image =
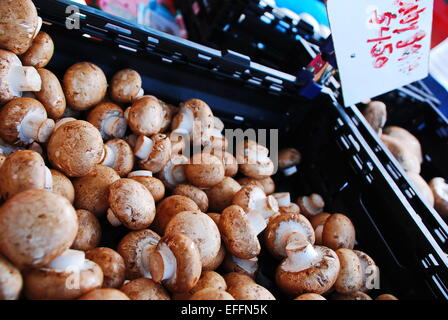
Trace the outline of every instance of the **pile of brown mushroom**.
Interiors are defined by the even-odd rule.
[[[46,67],[53,54],[54,46],[50,35],[39,31],[39,19],[31,0],[20,1],[29,16],[20,16],[16,1],[4,0],[0,9],[1,28],[15,28],[14,39],[0,32],[1,89],[0,134],[1,141],[0,194],[3,202],[0,209],[0,299],[150,300],[189,299],[233,300],[276,299],[270,291],[256,282],[259,253],[266,249],[278,263],[275,281],[285,294],[298,300],[323,300],[323,295],[337,299],[370,299],[366,294],[377,278],[375,262],[366,254],[353,249],[355,244],[355,229],[349,218],[342,214],[324,213],[324,199],[318,194],[303,196],[295,204],[287,192],[275,193],[274,165],[268,155],[269,150],[253,141],[244,141],[236,157],[226,151],[227,141],[221,133],[224,126],[204,100],[190,99],[175,107],[143,92],[141,77],[137,71],[128,69],[119,71],[108,81],[100,67],[88,62],[79,62],[67,69],[62,82]],[[279,166],[285,176],[294,174],[302,157],[296,149],[285,149],[280,153]],[[127,233],[116,247],[103,247],[105,236],[102,222],[125,229]],[[192,144],[203,149],[189,158],[181,153]],[[89,111],[85,120],[79,117],[79,111]]]

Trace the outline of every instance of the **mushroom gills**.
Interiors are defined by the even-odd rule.
[[[293,233],[287,241],[288,243],[285,249],[287,254],[287,258],[283,266],[283,270],[287,272],[300,272],[309,268],[317,264],[322,258],[320,253],[314,248],[312,244],[307,241],[303,235],[297,233]]]
[[[295,237],[291,235],[298,234],[302,235],[305,239],[307,238],[306,234],[307,234],[306,230],[299,222],[288,220],[290,221],[281,221],[276,231],[276,236],[274,244],[275,250],[281,254],[281,255],[285,257],[287,256],[287,251],[286,249],[291,241],[292,244],[295,240],[296,241]]]
[[[105,120],[102,126],[102,129],[107,136],[118,138],[122,138],[125,134],[127,129],[127,122],[125,118],[116,115],[112,115]]]
[[[253,274],[257,271],[258,267],[258,259],[259,258],[255,257],[251,259],[241,259],[237,257],[232,255],[231,258],[235,265],[236,265],[249,274]]]
[[[104,146],[104,156],[102,161],[101,162],[102,165],[110,167],[114,167],[113,166],[116,160],[116,151],[106,144]]]
[[[153,140],[145,136],[143,136],[143,142],[139,145],[138,143],[136,146],[135,156],[138,158],[143,160],[148,158],[153,150],[154,144]]]
[[[36,92],[41,90],[42,82],[39,74],[34,67],[24,67],[20,65],[12,66],[9,72],[8,77],[9,83],[11,88],[14,93],[14,95],[21,96],[21,92],[28,91]]]
[[[56,258],[51,261],[46,267],[50,269],[62,271],[73,268],[82,269],[85,263],[85,254],[83,251],[68,249],[63,254]]]

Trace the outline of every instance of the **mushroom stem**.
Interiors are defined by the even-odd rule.
[[[258,268],[258,259],[259,258],[255,257],[251,259],[241,259],[237,257],[232,255],[232,257],[231,258],[235,265],[236,265],[249,274],[254,274]]]
[[[152,151],[153,150],[154,144],[153,140],[145,136],[143,136],[143,138],[138,139],[135,148],[134,153],[136,157],[143,160],[148,158]]]
[[[285,176],[290,176],[294,174],[298,171],[297,166],[293,166],[288,168],[283,169],[283,172]]]
[[[85,262],[85,253],[82,251],[68,249],[61,255],[50,262],[46,267],[47,268],[57,270],[66,270],[67,268],[71,268],[75,267],[81,269],[83,266]]]
[[[15,66],[11,68],[9,75],[10,86],[14,92],[33,91],[33,92],[40,91],[42,83],[40,76],[36,69],[32,67]]]
[[[21,141],[28,142],[33,142],[29,140],[36,140],[39,142],[44,143],[48,140],[52,133],[55,126],[53,119],[48,119],[42,120],[41,115],[36,114],[30,111],[23,119],[21,123],[19,137]]]
[[[105,120],[103,127],[104,133],[110,137],[121,138],[125,135],[127,127],[127,122],[125,118],[117,116],[111,116]]]
[[[44,188],[49,191],[52,191],[53,185],[53,180],[51,172],[49,168],[47,167],[45,167],[45,177]]]
[[[68,122],[74,121],[78,120],[72,117],[65,117],[67,118],[63,118],[57,121],[53,130],[54,131],[56,131],[59,127]]]
[[[173,277],[175,273],[177,265],[177,260],[170,248],[166,244],[161,242],[158,249],[154,249],[151,253],[149,258],[150,260],[149,268],[154,281],[158,282],[169,279]]]
[[[111,224],[112,226],[117,227],[122,225],[121,221],[117,218],[113,211],[109,208],[107,212],[107,219]]]
[[[290,272],[299,272],[307,269],[318,263],[321,259],[320,255],[315,249],[311,243],[309,243],[303,235],[299,233],[293,233],[288,237],[287,244],[285,249],[287,254],[287,258],[283,267],[284,270]]]
[[[104,154],[101,164],[105,166],[112,167],[116,160],[116,154],[114,150],[107,145],[105,143],[104,148]]]
[[[291,203],[290,197],[290,193],[289,192],[285,192],[283,193],[277,193],[273,194],[274,198],[278,201],[278,206],[282,207],[286,207],[290,205]]]
[[[265,219],[262,215],[259,214],[254,212],[251,212],[247,214],[248,220],[249,218],[250,225],[255,233],[256,233],[256,235],[260,234],[267,226],[267,223]]]
[[[128,174],[128,178],[135,177],[152,177],[153,175],[151,171],[145,170],[137,170],[139,171],[134,171]]]

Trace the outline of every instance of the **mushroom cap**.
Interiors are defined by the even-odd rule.
[[[109,186],[120,179],[120,178],[114,169],[101,165],[96,165],[93,170],[83,177],[76,179],[73,183],[75,191],[75,200],[74,204],[75,208],[88,210],[98,217],[103,216],[109,207],[108,199],[109,195]]]
[[[278,165],[280,169],[286,169],[299,164],[302,156],[298,150],[293,148],[288,148],[280,151],[278,157]]]
[[[0,28],[2,32],[0,35],[0,47],[8,50],[18,55],[25,53],[32,44],[34,36],[38,27],[38,17],[36,8],[31,0],[23,0],[19,1],[13,0],[4,0],[0,8]]]
[[[332,300],[372,300],[372,298],[364,292],[358,291],[358,292],[346,294],[342,294],[337,292],[331,295]]]
[[[225,176],[229,177],[233,177],[237,174],[238,170],[238,164],[236,158],[230,153],[226,151],[223,152],[219,150],[215,149],[213,149],[211,153],[213,155],[220,159],[223,163],[225,171]]]
[[[156,211],[156,215],[153,223],[151,228],[155,230],[161,234],[164,234],[167,225],[171,219],[179,213],[185,211],[199,211],[199,208],[195,202],[189,198],[179,195],[174,195],[166,198],[161,201],[158,205]]]
[[[157,134],[150,137],[153,142],[153,147],[148,159],[146,159],[139,161],[139,165],[142,169],[157,173],[162,170],[171,157],[171,142],[168,136],[161,134]],[[143,142],[144,136],[140,136],[137,140],[134,150],[138,150]]]
[[[131,300],[124,293],[119,290],[111,288],[103,288],[99,289],[96,289],[89,292],[80,297],[79,300],[110,300],[114,301],[123,300]]]
[[[221,290],[213,288],[206,288],[197,292],[191,296],[189,300],[235,300],[228,292]]]
[[[162,127],[163,123],[163,109],[158,99],[152,96],[144,96],[133,103],[133,104],[127,111],[128,122],[129,126],[134,133],[138,135],[142,135],[149,136],[159,133]]]
[[[100,266],[102,270],[104,275],[103,288],[118,288],[122,286],[125,280],[125,265],[124,260],[118,252],[109,248],[103,247],[99,247],[90,250],[86,252],[86,258],[94,262]]]
[[[260,252],[261,248],[255,231],[252,227],[245,211],[240,207],[236,205],[228,206],[222,213],[219,223],[219,229],[221,233],[222,239],[225,244],[227,250],[233,255],[241,259],[250,259],[256,257]]]
[[[320,213],[312,217],[310,221],[312,225],[315,232],[315,244],[321,245],[322,243],[322,234],[324,226],[326,221],[331,215],[328,213]]]
[[[207,214],[197,211],[186,211],[178,213],[168,223],[165,230],[165,235],[183,234],[191,239],[196,245],[199,251],[202,264],[202,266],[207,268],[209,264],[213,263],[215,258],[218,254],[221,243],[221,238],[219,230],[215,223]]]
[[[371,101],[367,106],[362,113],[367,121],[378,135],[381,135],[382,131],[387,120],[387,110],[386,106],[383,102],[379,101]]]
[[[401,140],[395,138],[395,137],[383,134],[380,138],[385,145],[405,171],[410,172],[414,172],[420,174],[421,170],[421,163],[419,157]]]
[[[417,190],[416,190],[422,197],[427,203],[430,207],[434,207],[435,202],[435,198],[433,193],[430,187],[426,181],[418,174],[413,172],[407,172],[408,176],[411,181],[415,186]]]
[[[203,271],[200,278],[197,283],[192,289],[187,292],[175,294],[173,297],[176,300],[188,300],[191,296],[200,291],[204,289],[211,289],[223,291],[227,290],[227,285],[224,279],[221,275],[216,272],[212,271]]]
[[[23,137],[20,131],[22,120],[28,115],[33,115],[34,119],[42,121],[47,120],[47,114],[45,108],[38,100],[31,98],[15,98],[3,106],[0,111],[0,137],[7,143],[17,145],[24,145],[32,143],[33,139]],[[22,140],[21,138],[25,139],[27,140]]]
[[[192,239],[182,234],[170,234],[172,235],[167,235],[162,238],[158,246],[159,248],[162,242],[166,244],[172,252],[176,260],[176,271],[173,277],[164,281],[164,286],[173,293],[179,293],[191,290],[197,283],[201,274],[202,265],[199,251]]]
[[[164,198],[165,194],[165,187],[161,180],[158,179],[153,177],[147,176],[134,176],[129,178],[132,179],[142,184],[149,190],[153,197],[156,203],[160,201]]]
[[[263,179],[268,177],[274,174],[275,169],[272,160],[268,157],[269,150],[265,147],[252,140],[245,140],[242,145],[237,146],[237,158],[239,165],[240,172],[246,176],[257,179]]]
[[[223,277],[226,282],[228,288],[235,286],[239,286],[239,285],[248,283],[251,284],[256,284],[256,283],[253,278],[245,274],[240,273],[236,272],[232,272],[224,275]]]
[[[279,213],[282,214],[301,214],[301,212],[300,208],[297,204],[293,203],[291,203],[287,206],[280,206],[279,209]]]
[[[170,189],[174,189],[178,184],[186,183],[185,170],[185,165],[189,162],[188,158],[182,155],[173,154],[169,160],[160,172],[158,172],[158,178],[163,182],[166,187]]]
[[[310,222],[301,214],[289,213],[284,213],[276,216],[270,219],[269,223],[264,233],[265,246],[274,257],[278,259],[286,258],[287,254],[285,249],[287,244],[288,237],[293,233],[300,233],[305,236],[309,243],[314,244],[315,242],[315,237],[313,228]]]
[[[54,51],[54,44],[52,39],[46,32],[40,31],[34,39],[31,46],[21,57],[24,66],[32,66],[36,68],[44,68],[50,61],[53,55]]]
[[[126,294],[131,300],[171,300],[169,293],[164,289],[162,285],[157,283],[150,279],[144,278],[139,278],[129,282],[123,286],[120,290]]]
[[[222,212],[224,209],[232,204],[232,201],[236,193],[241,190],[240,184],[231,177],[225,177],[221,182],[206,191],[209,201],[209,206],[211,210],[218,212]]]
[[[255,283],[243,282],[243,283],[235,285],[229,287],[227,291],[230,295],[234,297],[235,300],[276,300],[272,293],[262,286]]]
[[[111,81],[110,93],[111,99],[118,103],[132,103],[136,99],[139,94],[142,87],[142,80],[139,73],[137,71],[130,69],[126,69],[116,72]]]
[[[64,73],[63,83],[66,99],[71,108],[81,111],[87,110],[93,107],[102,101],[106,94],[108,85],[106,77],[103,71],[95,64],[88,62],[81,62],[73,65]]]
[[[2,198],[6,200],[23,191],[33,189],[45,189],[46,173],[46,167],[43,158],[37,152],[26,150],[20,150],[9,155],[5,160],[3,164],[0,168],[0,179],[2,182],[0,185],[0,193]]]
[[[388,294],[382,294],[375,298],[375,300],[398,300],[394,295]]]
[[[142,230],[128,233],[120,242],[117,248],[118,253],[122,256],[125,262],[126,268],[126,279],[132,280],[138,278],[147,276],[143,269],[142,262],[142,257],[143,251],[148,251],[155,247],[160,240],[160,236],[153,231],[148,229]]]
[[[448,217],[448,185],[444,179],[439,177],[435,178],[434,178],[430,181],[429,185],[433,193],[435,201],[434,200],[435,205],[434,206],[438,213],[444,217]]]
[[[12,69],[12,67],[22,67],[22,64],[20,60],[15,54],[11,52],[6,50],[0,49],[0,78],[2,79],[0,82],[0,106],[10,101],[15,98],[22,96],[22,92],[19,92],[11,86],[10,81],[6,81],[10,76],[10,72]]]
[[[117,172],[120,177],[124,177],[128,175],[132,170],[134,166],[134,156],[133,152],[131,148],[127,142],[121,139],[114,139],[107,141],[105,145],[111,149],[115,154],[115,161],[111,167]]]
[[[202,190],[194,186],[186,184],[181,184],[176,187],[173,192],[174,195],[180,195],[185,196],[191,199],[198,205],[199,209],[203,212],[207,212],[209,204],[208,198],[206,193]]]
[[[294,300],[327,300],[324,297],[318,294],[312,293],[305,293],[295,298]]]
[[[314,246],[314,249],[319,253],[321,260],[317,263],[306,269],[297,272],[284,270],[284,267],[287,260],[286,258],[277,269],[276,274],[276,283],[285,293],[296,296],[305,293],[313,293],[322,294],[328,291],[334,285],[339,273],[340,266],[337,254],[329,248],[318,246]]]
[[[332,214],[326,221],[322,233],[322,244],[334,250],[341,248],[353,249],[355,242],[355,229],[350,219],[346,216],[342,214]]]
[[[0,300],[17,300],[19,297],[22,290],[23,285],[23,281],[22,276],[19,270],[12,264],[0,255]]]
[[[48,159],[54,167],[70,177],[81,177],[89,173],[101,160],[103,155],[104,149],[103,141],[100,132],[92,125],[86,121],[78,120],[63,123],[52,135],[48,144],[47,149]]]
[[[123,122],[121,130],[117,130],[118,135],[114,137],[117,138],[123,138],[127,128],[123,110],[117,105],[111,102],[102,102],[97,105],[88,113],[87,117],[87,121],[93,125],[99,130],[101,134],[103,139],[107,139],[114,138],[108,135],[105,131],[105,124],[106,120],[112,117],[122,118],[122,122]]]
[[[337,292],[345,294],[352,293],[359,291],[363,285],[363,279],[362,266],[360,260],[355,252],[349,249],[341,248],[335,251],[339,259],[340,265],[340,269],[339,274],[335,283],[334,287]]]
[[[222,181],[225,177],[224,172],[224,167],[222,162],[216,157],[206,153],[194,154],[191,158],[189,163],[185,167],[185,174],[189,182],[196,186],[200,188],[210,188],[216,185]]]
[[[100,242],[102,233],[101,227],[99,222],[95,215],[90,212],[86,210],[76,210],[76,215],[77,213],[79,223],[78,232],[76,237],[71,247],[71,248],[76,250],[87,251],[97,247]]]
[[[398,140],[408,148],[418,159],[420,163],[423,161],[423,157],[422,148],[419,140],[415,136],[405,129],[400,127],[394,126],[389,126],[384,129],[384,134],[394,138]]]
[[[162,127],[160,132],[166,132],[171,126],[172,121],[173,117],[177,114],[178,110],[178,108],[172,105],[159,100],[162,106],[163,110],[163,114],[164,114]]]
[[[47,268],[33,269],[26,270],[24,274],[25,289],[25,293],[28,299],[35,300],[71,300],[76,299],[82,295],[95,289],[100,288],[103,282],[103,273],[100,267],[95,263],[89,260],[85,260],[83,267],[79,269],[73,268],[68,268],[65,270],[59,270]]]
[[[50,169],[50,170],[52,177],[52,192],[59,194],[63,196],[69,200],[73,205],[75,197],[75,192],[74,187],[70,179],[65,176],[64,174],[59,171],[54,169]]]
[[[76,236],[78,228],[78,220],[75,210],[66,198],[48,191],[35,189],[22,192],[9,199],[0,209],[0,251],[19,268],[24,267],[33,267],[38,268],[47,264],[62,253],[71,246]]]
[[[304,215],[308,218],[311,218],[322,212],[325,206],[325,202],[321,195],[314,193],[312,195],[299,197],[297,200],[297,204],[299,205],[301,212]]]
[[[155,215],[155,203],[151,193],[149,191],[145,186],[132,179],[123,178],[111,184],[109,188],[109,205],[115,215],[124,226],[132,230],[140,230],[148,227],[153,222]]]
[[[210,263],[205,267],[203,267],[203,272],[206,271],[212,271],[216,270],[220,267],[224,260],[226,255],[226,252],[224,244],[223,244],[221,240],[221,244],[218,253],[215,257],[211,263]]]
[[[39,73],[42,82],[41,86],[41,90],[34,93],[37,99],[42,103],[45,108],[49,118],[54,119],[59,119],[64,113],[66,109],[66,99],[60,83],[57,77],[50,71],[46,69],[41,68],[36,71]]]
[[[360,291],[366,292],[372,289],[373,289],[373,285],[372,281],[374,281],[378,280],[379,275],[378,270],[375,263],[373,259],[365,253],[361,251],[357,250],[353,250],[353,251],[358,257],[360,261],[362,268],[362,273],[363,277],[362,286],[360,289]]]

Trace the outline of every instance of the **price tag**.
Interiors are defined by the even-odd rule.
[[[433,0],[328,0],[327,6],[339,72],[342,85],[344,102],[346,106],[358,103],[408,84],[426,77],[429,71],[429,58],[432,26]]]

